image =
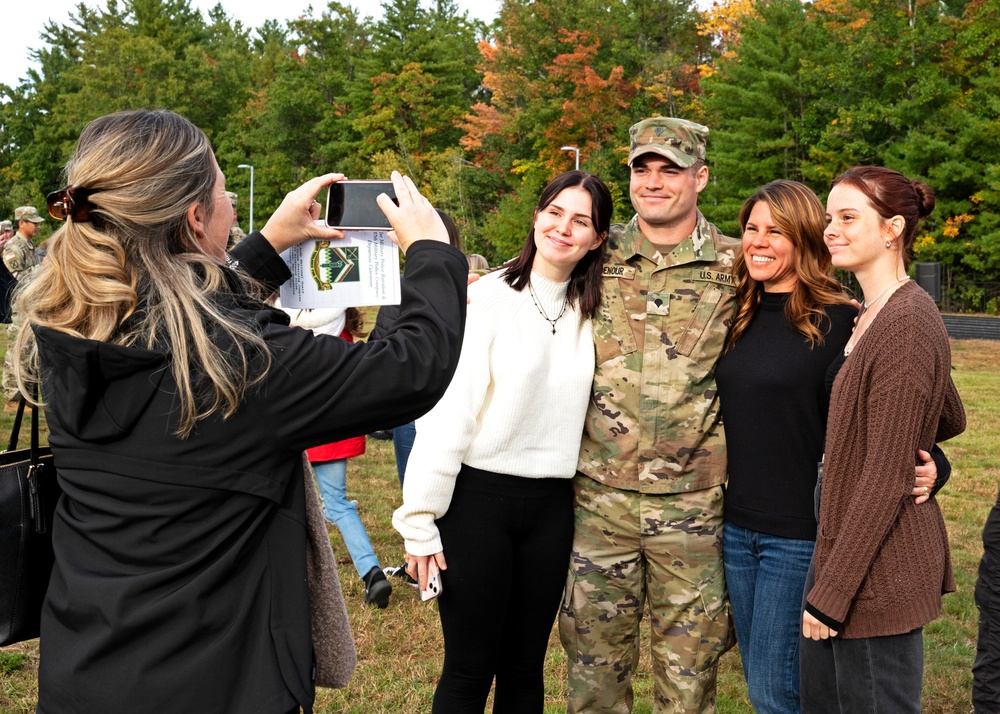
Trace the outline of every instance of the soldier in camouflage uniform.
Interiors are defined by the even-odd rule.
[[[0,221],[0,249],[2,249],[9,239],[13,238],[14,230],[12,221],[8,220]]]
[[[15,209],[15,220],[17,224],[17,231],[14,235],[3,247],[2,255],[4,263],[13,276],[17,279],[33,270],[40,262],[36,254],[36,249],[32,241],[38,230],[38,225],[45,220],[39,216],[37,209],[32,206],[25,206]]]
[[[714,712],[717,662],[734,641],[722,563],[723,485],[726,472],[725,444],[713,370],[734,312],[733,262],[740,243],[719,233],[697,209],[697,197],[709,178],[704,156],[707,128],[684,120],[658,117],[640,122],[630,129],[630,195],[637,214],[627,225],[611,226],[600,310],[594,321],[597,364],[575,483],[575,535],[569,575],[559,622],[561,638],[569,659],[569,713],[630,712],[633,701],[631,679],[639,658],[639,625],[648,602],[655,687],[654,712]]]
[[[238,203],[238,196],[235,192],[226,191],[227,196],[230,200],[233,212],[232,221],[227,242],[227,251],[232,249],[236,245],[245,239],[245,234],[240,227],[238,223],[238,217],[237,213]]]
[[[40,265],[32,239],[38,233],[38,224],[44,221],[33,206],[24,206],[15,209],[15,218],[18,228],[13,237],[3,246],[2,257],[4,264],[15,280],[21,280]],[[12,316],[11,322],[6,326],[7,338],[7,351],[3,361],[2,385],[5,408],[9,410],[16,405],[19,393],[13,373],[13,347],[20,324],[16,311]]]
[[[10,323],[10,300],[16,281],[0,258],[0,322],[5,323]],[[8,220],[0,221],[0,256],[2,256],[2,250],[7,241],[13,237],[14,230],[12,222]]]

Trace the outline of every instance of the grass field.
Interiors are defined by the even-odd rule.
[[[971,664],[974,657],[977,613],[973,600],[975,574],[981,552],[980,533],[986,515],[995,500],[1000,474],[1000,342],[953,341],[954,375],[968,413],[967,431],[944,446],[954,465],[954,475],[939,499],[947,521],[959,591],[945,598],[945,614],[925,629],[924,712],[964,714],[970,710]],[[331,533],[359,654],[359,665],[347,689],[318,691],[317,713],[347,712],[361,714],[428,711],[442,656],[442,643],[435,605],[422,603],[413,589],[401,585],[394,590],[392,601],[386,611],[364,607],[362,584],[353,569],[335,528]],[[367,455],[351,461],[348,474],[351,497],[358,500],[362,517],[384,567],[402,562],[402,543],[391,527],[391,515],[400,500],[391,444],[369,439]],[[0,650],[0,713],[33,712],[36,698],[37,640]],[[725,655],[720,672],[718,711],[725,713],[750,712],[737,653]],[[554,631],[546,664],[547,686],[546,713],[565,711],[565,659]],[[647,649],[636,678],[636,713],[651,712],[651,679]],[[11,414],[0,414],[0,437],[9,434]]]

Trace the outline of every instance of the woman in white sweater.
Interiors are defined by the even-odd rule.
[[[572,486],[594,366],[591,318],[599,303],[604,246],[613,208],[610,192],[601,180],[579,170],[559,175],[542,191],[523,250],[505,269],[487,275],[470,286],[467,322],[459,368],[444,397],[417,425],[417,436],[406,470],[402,504],[392,521],[405,540],[408,572],[425,586],[431,566],[444,571],[439,606],[445,642],[445,665],[434,698],[433,712],[483,712],[492,682],[497,678],[493,712],[541,713],[544,699],[543,664],[548,639],[561,595],[573,535]]]

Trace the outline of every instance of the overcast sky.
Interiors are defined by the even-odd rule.
[[[0,63],[0,83],[15,86],[25,76],[30,65],[29,49],[41,47],[40,33],[51,18],[63,20],[80,4],[80,0],[4,0],[3,19],[4,37]],[[323,0],[285,0],[279,3],[272,0],[221,0],[223,6],[230,15],[241,21],[249,28],[257,28],[269,19],[288,20],[302,15],[310,4],[315,8],[314,15],[318,16],[326,5]],[[494,20],[499,10],[501,0],[457,0],[458,7],[469,12],[470,16],[487,21]],[[359,9],[362,14],[377,18],[382,15],[381,0],[345,0],[347,4]],[[207,19],[207,10],[214,6],[218,0],[191,0],[191,4],[204,12]],[[106,7],[104,0],[84,0],[84,4],[91,7]]]

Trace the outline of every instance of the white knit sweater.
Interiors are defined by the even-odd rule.
[[[469,286],[470,301],[462,352],[457,371],[444,397],[427,415],[416,421],[416,439],[406,468],[402,505],[394,514],[393,525],[404,538],[407,553],[426,556],[443,550],[435,520],[447,512],[461,465],[528,478],[571,478],[575,472],[595,363],[591,321],[581,321],[579,310],[569,307],[556,323],[556,334],[536,308],[528,289],[516,292],[503,281],[498,270]],[[542,308],[550,318],[559,314],[569,283],[556,284],[532,272],[531,284]]]

